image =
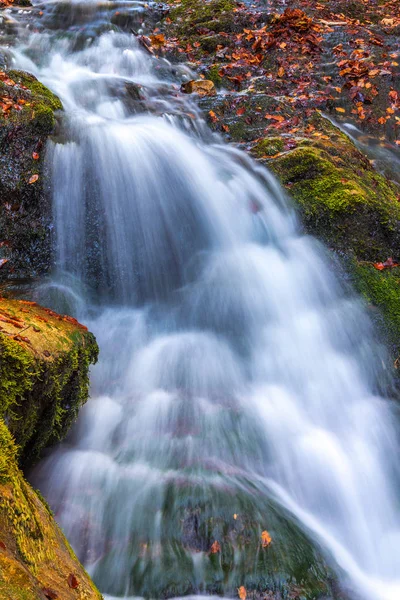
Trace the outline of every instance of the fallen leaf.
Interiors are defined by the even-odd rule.
[[[40,157],[38,153],[37,152],[33,152],[32,154],[32,158],[35,160],[38,160]]]
[[[215,90],[215,86],[213,82],[209,80],[189,80],[191,81],[181,84],[181,91],[188,94],[195,93],[199,94],[201,96],[206,96],[215,95],[216,91]]]
[[[238,595],[240,599],[241,600],[246,600],[247,592],[245,587],[244,586],[240,586],[238,589]]]
[[[272,539],[268,531],[264,530],[261,535],[262,547],[267,547],[271,544],[272,540]]]
[[[335,110],[340,113],[344,113],[346,112],[344,108],[338,107],[336,107]]]
[[[5,258],[1,258],[3,259],[0,259],[0,268],[7,263],[9,259]]]
[[[28,182],[29,184],[33,184],[34,183],[39,179],[39,175],[37,174],[35,174],[31,176]]]
[[[214,541],[210,549],[210,553],[213,554],[218,553],[222,550],[221,549],[220,545],[218,541]]]
[[[6,544],[5,546],[4,542],[0,541],[0,547],[2,550],[6,550]]]
[[[164,46],[166,42],[165,37],[163,34],[158,34],[154,35],[150,35],[150,39],[153,47],[157,49],[159,49]]]
[[[75,589],[79,586],[79,582],[77,578],[74,574],[70,574],[68,577],[68,584],[70,588]]]

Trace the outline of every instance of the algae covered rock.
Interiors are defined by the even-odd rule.
[[[97,346],[93,335],[71,317],[61,316],[48,309],[43,309],[34,303],[14,300],[0,299],[0,418],[4,419],[18,446],[20,463],[24,466],[31,464],[38,458],[42,449],[62,438],[78,415],[78,411],[88,398],[88,373],[89,365],[97,360]]]
[[[0,122],[0,258],[5,258],[9,260],[0,271],[1,279],[12,274],[20,276],[33,275],[45,272],[50,264],[50,240],[51,208],[48,197],[44,174],[44,160],[46,139],[55,131],[57,113],[62,107],[60,100],[32,75],[21,71],[0,71],[0,93],[1,99]]]
[[[4,422],[0,418],[0,597],[5,600],[45,600],[51,598],[66,600],[101,600],[101,596],[76,558],[45,504],[25,480],[17,464],[17,449]]]

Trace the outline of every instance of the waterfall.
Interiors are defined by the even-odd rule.
[[[225,145],[208,131],[194,105],[179,93],[179,82],[190,75],[188,69],[145,54],[134,35],[105,31],[94,36],[96,10],[93,17],[88,19],[86,43],[76,43],[77,31],[71,26],[68,36],[57,35],[57,29],[30,34],[13,52],[15,66],[31,71],[62,98],[65,109],[61,131],[48,147],[47,158],[52,180],[58,270],[53,283],[42,286],[42,302],[55,287],[69,296],[77,314],[97,336],[101,352],[99,364],[93,369],[91,398],[70,436],[39,465],[32,477],[47,498],[72,545],[102,591],[112,597],[229,593],[261,571],[260,561],[280,576],[308,552],[317,554],[335,570],[350,599],[393,600],[400,599],[400,541],[398,421],[394,404],[384,397],[386,377],[381,354],[362,303],[336,279],[333,261],[316,241],[301,233],[291,206],[272,176],[239,150]],[[204,539],[221,541],[224,536],[232,554],[229,559],[205,546]],[[259,536],[265,528],[273,542],[263,553]]]

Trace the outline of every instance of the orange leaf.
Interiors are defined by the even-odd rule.
[[[268,114],[264,116],[264,118],[270,120],[274,120],[278,122],[282,122],[286,119],[281,115],[272,115]]]
[[[262,545],[264,548],[270,545],[272,541],[272,539],[268,531],[264,530],[261,535]]]
[[[210,116],[213,123],[217,122],[219,120],[215,112],[211,110],[209,112],[209,116]]]
[[[335,108],[335,109],[337,112],[344,113],[346,112],[344,108],[338,107]]]
[[[218,541],[214,541],[210,549],[210,553],[213,554],[220,552],[221,548],[219,543]]]
[[[34,183],[38,180],[39,176],[38,174],[35,174],[31,176],[28,182],[29,184],[33,184]]]
[[[373,263],[374,268],[378,270],[380,270],[380,271],[385,269],[385,267],[383,263]]]
[[[32,154],[32,158],[35,160],[38,160],[39,158],[39,154],[37,152],[33,152]]]
[[[238,589],[238,595],[240,599],[241,600],[246,600],[247,592],[245,587],[244,586],[240,586]]]

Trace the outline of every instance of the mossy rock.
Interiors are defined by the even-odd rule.
[[[10,260],[0,271],[0,280],[12,276],[22,277],[43,274],[49,269],[51,252],[50,236],[51,230],[51,206],[45,174],[45,145],[48,138],[55,130],[57,122],[57,111],[62,110],[62,104],[57,97],[32,75],[21,71],[9,70],[0,79],[0,94],[10,105],[10,109],[0,115],[0,143],[1,147],[0,166],[0,221],[1,241],[6,242],[1,249],[3,256]]]
[[[48,596],[65,600],[101,600],[101,596],[78,561],[61,531],[55,522],[49,510],[25,480],[17,464],[18,450],[4,421],[0,418],[0,597],[8,600],[45,600]],[[49,596],[49,590],[57,595]]]
[[[94,336],[70,317],[63,317],[34,303],[4,299],[0,299],[0,417],[5,420],[19,448],[19,461],[24,466],[32,464],[40,455],[43,448],[63,438],[78,414],[80,408],[88,398],[88,375],[89,365],[96,361],[98,351]]]
[[[284,147],[284,142],[281,138],[277,137],[269,137],[261,140],[252,148],[253,152],[256,156],[260,158],[264,157],[272,157],[278,154],[283,151]]]
[[[299,211],[301,219],[307,231],[322,240],[342,258],[354,281],[355,286],[369,302],[383,310],[393,351],[398,354],[400,350],[400,288],[399,283],[400,269],[377,271],[372,263],[383,262],[389,257],[400,260],[400,207],[397,188],[374,169],[368,158],[361,153],[347,136],[320,115],[316,114],[308,124],[313,126],[310,137],[296,138],[297,147],[270,160],[264,155],[264,160],[286,188]],[[276,137],[266,139],[253,146],[252,152],[258,158],[264,146],[268,146]],[[287,138],[281,137],[283,145]]]

